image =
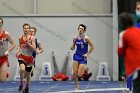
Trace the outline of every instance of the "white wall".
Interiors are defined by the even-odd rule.
[[[104,14],[104,13],[106,14],[110,12],[110,1],[112,0],[39,0],[38,3],[38,5],[37,10],[40,15],[40,13],[43,14],[55,14],[59,13],[60,15],[60,13],[64,14],[65,13],[67,14],[72,13],[77,14],[82,13],[82,14],[86,12],[84,11],[87,11],[91,13],[98,14]]]
[[[94,80],[97,75],[98,65],[99,61],[104,61],[108,62],[110,74],[112,78],[113,74],[113,26],[113,21],[112,16],[106,16],[108,17],[103,16],[95,17],[96,16],[90,17],[58,17],[34,17],[36,16],[28,17],[22,17],[18,16],[20,17],[3,17],[4,19],[4,26],[5,30],[9,31],[13,37],[16,43],[18,44],[18,40],[17,38],[23,33],[22,29],[22,25],[27,22],[28,23],[32,26],[36,26],[38,30],[37,34],[37,38],[42,42],[44,50],[44,53],[38,56],[37,57],[36,61],[37,67],[35,71],[35,76],[32,78],[37,81],[40,74],[42,62],[49,61],[47,62],[52,62],[51,57],[51,51],[55,51],[58,66],[60,70],[61,70],[64,63],[66,53],[68,52],[70,47],[72,43],[72,39],[74,35],[78,34],[77,32],[77,28],[80,23],[86,24],[87,26],[87,31],[85,34],[89,36],[93,42],[95,47],[95,49],[88,59],[88,65],[89,69],[93,74],[92,78],[90,79]],[[15,69],[17,65],[17,60],[15,56],[16,55],[11,55],[10,54],[9,59],[11,66],[9,70],[12,76],[8,79],[13,81],[15,73]],[[72,57],[73,53],[71,53],[71,60],[72,62]],[[15,54],[15,50],[14,50],[12,54]],[[70,66],[72,66],[72,63],[70,63]]]
[[[15,12],[20,12],[24,14],[32,14],[34,10],[33,4],[33,0],[0,0],[0,14],[18,14]]]
[[[84,13],[85,15],[85,11],[87,11],[94,14],[106,14],[110,13],[110,4],[111,0],[1,0],[0,3],[0,13],[3,14],[17,14],[16,11],[12,11],[13,9],[19,11],[24,14],[31,14],[35,13],[35,10],[37,14],[79,14]]]

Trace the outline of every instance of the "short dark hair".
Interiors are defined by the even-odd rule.
[[[30,27],[30,29],[34,29],[36,34],[37,30],[36,27]]]
[[[122,25],[124,29],[128,29],[126,28],[133,26],[134,24],[133,18],[132,18],[131,14],[127,13],[121,13],[119,16],[119,21],[121,25]]]
[[[24,23],[23,26],[24,29],[24,26],[29,26],[30,29],[30,25],[28,23]]]
[[[2,22],[3,25],[3,20],[0,16],[0,19]]]
[[[85,32],[87,28],[87,26],[83,24],[79,24],[79,25],[78,29],[80,26],[84,27]]]

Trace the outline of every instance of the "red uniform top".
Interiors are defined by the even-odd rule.
[[[3,40],[1,39],[6,38],[7,39],[5,31],[4,30],[1,36],[0,35],[0,40]]]
[[[124,56],[125,58],[125,63],[126,73],[127,77],[131,76],[136,70],[140,69],[140,29],[135,27],[131,27],[129,28],[124,31],[120,33],[119,38],[118,52],[119,56]]]
[[[3,31],[0,37],[0,68],[4,62],[7,62],[9,67],[8,56],[5,56],[5,51],[7,51],[8,47],[8,39],[7,39],[5,31]]]
[[[33,65],[34,59],[32,55],[33,51],[33,49],[31,49],[27,43],[27,40],[24,40],[24,39],[23,35],[20,40],[20,55],[18,56],[18,60],[23,60],[26,64],[27,65]],[[32,36],[30,36],[28,40],[30,43],[31,41]]]
[[[6,50],[7,52],[8,46],[8,39],[7,39],[5,31],[4,30],[0,37],[0,56],[6,56],[4,54]]]

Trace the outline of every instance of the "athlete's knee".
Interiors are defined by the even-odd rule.
[[[74,70],[73,74],[76,75],[78,74],[78,70]]]
[[[31,74],[27,74],[27,76],[25,77],[30,78],[31,76]]]
[[[20,73],[24,73],[25,71],[25,69],[24,68],[20,68]]]
[[[77,73],[74,72],[73,75],[76,76],[77,76]]]
[[[78,73],[77,75],[78,77],[82,77],[83,74],[82,73]]]

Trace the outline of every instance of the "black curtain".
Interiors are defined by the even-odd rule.
[[[140,0],[118,0],[118,12],[119,14],[123,12],[134,13],[135,13],[135,11],[136,1],[140,1]]]

